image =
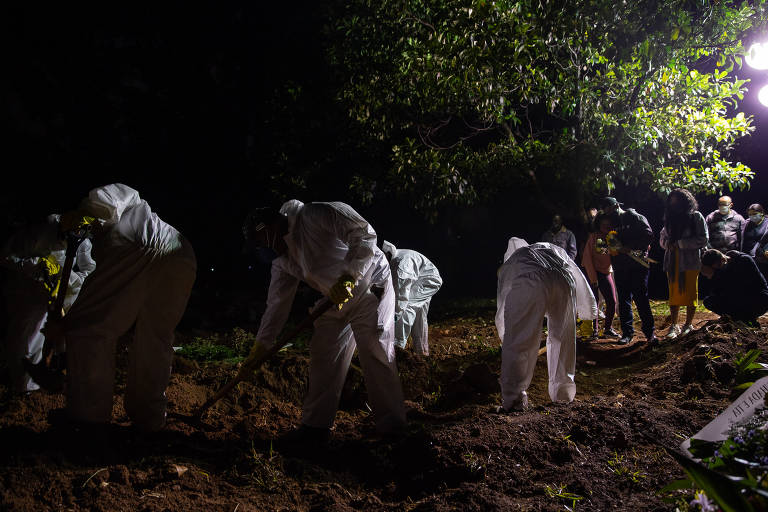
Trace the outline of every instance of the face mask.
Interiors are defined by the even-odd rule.
[[[730,206],[719,206],[718,209],[720,214],[723,215],[727,215],[730,211]]]
[[[749,216],[750,221],[755,224],[759,224],[763,217],[763,215],[762,213],[758,213]]]

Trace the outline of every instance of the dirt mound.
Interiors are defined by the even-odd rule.
[[[523,413],[500,415],[489,412],[500,400],[498,384],[501,351],[492,326],[492,311],[477,315],[440,320],[431,332],[431,357],[418,357],[408,350],[396,352],[408,408],[409,428],[401,437],[385,438],[375,435],[361,371],[355,359],[346,382],[330,445],[326,450],[289,444],[280,439],[299,422],[308,369],[307,351],[292,349],[283,352],[209,411],[202,425],[189,424],[182,419],[237,373],[237,366],[227,362],[201,363],[177,357],[168,393],[170,410],[176,414],[163,432],[149,436],[132,430],[117,395],[112,427],[105,430],[75,430],[60,420],[64,397],[41,393],[0,400],[0,442],[5,449],[0,476],[0,509],[19,510],[430,510],[562,510],[564,506],[595,510],[673,510],[656,491],[684,474],[661,447],[673,447],[707,423],[730,402],[734,358],[752,348],[768,348],[765,332],[716,322],[652,351],[639,344],[611,359],[611,345],[601,347],[605,360],[590,359],[587,350],[578,354],[576,400],[570,404],[552,404],[547,395],[546,357],[539,357],[529,392],[533,408]]]

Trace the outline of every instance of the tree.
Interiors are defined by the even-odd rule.
[[[331,13],[329,57],[343,84],[338,95],[371,151],[389,159],[381,173],[358,183],[359,189],[383,184],[409,198],[416,207],[429,211],[447,203],[469,204],[511,190],[535,193],[542,198],[562,196],[574,206],[593,194],[609,192],[618,183],[647,186],[661,194],[680,186],[697,193],[746,188],[753,173],[746,165],[728,160],[736,139],[752,132],[751,117],[735,111],[746,87],[733,71],[741,65],[742,39],[766,24],[765,0],[741,3],[686,0],[652,1],[576,0],[352,0]]]

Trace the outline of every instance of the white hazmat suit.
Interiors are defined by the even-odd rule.
[[[439,290],[442,284],[442,279],[436,266],[425,256],[413,250],[398,249],[388,241],[384,241],[382,245],[382,251],[390,257],[390,264],[396,296],[395,317],[395,344],[401,348],[405,346],[410,335],[412,338],[414,350],[417,354],[429,355],[428,340],[428,311],[432,296]]]
[[[33,391],[40,388],[24,370],[22,359],[26,359],[34,365],[41,361],[45,337],[41,331],[47,321],[49,306],[49,294],[39,279],[41,259],[51,254],[61,268],[65,263],[67,242],[59,233],[59,215],[51,215],[46,223],[22,228],[8,240],[3,250],[2,264],[10,270],[5,291],[9,322],[6,338],[6,351],[13,388],[22,391]],[[78,247],[63,306],[64,312],[68,311],[78,294],[87,275],[92,272],[96,265],[91,255],[91,242],[87,238]],[[64,347],[58,347],[61,352]]]
[[[530,384],[537,360],[543,319],[547,317],[547,359],[549,378],[548,392],[552,401],[572,401],[575,395],[576,315],[583,319],[594,319],[597,314],[596,302],[589,286],[581,271],[562,248],[544,242],[531,245],[519,238],[512,238],[498,275],[496,326],[502,342],[501,390],[503,407],[509,411],[527,403],[527,389]]]
[[[93,254],[98,264],[95,271],[88,277],[76,302],[65,319],[68,370],[67,407],[70,418],[77,421],[96,422],[110,422],[112,409],[115,366],[116,341],[133,326],[135,330],[130,350],[125,401],[125,409],[136,427],[147,430],[157,430],[165,425],[166,400],[165,392],[171,372],[174,331],[184,312],[196,274],[196,259],[191,245],[177,230],[160,219],[134,189],[122,184],[113,184],[92,190],[80,206],[80,210],[103,220],[102,232],[93,237]]]
[[[354,278],[353,297],[339,310],[333,308],[316,319],[310,346],[309,384],[303,407],[302,423],[309,427],[328,428],[332,426],[350,362],[357,346],[377,430],[387,432],[405,425],[404,403],[394,355],[394,292],[387,259],[376,245],[376,232],[352,207],[340,202],[303,204],[292,199],[280,211],[287,215],[289,231],[284,237],[288,252],[273,260],[266,307],[257,336],[257,342],[270,348],[286,322],[300,279],[327,297],[332,287],[343,274]],[[350,326],[354,336],[350,335],[346,326]]]

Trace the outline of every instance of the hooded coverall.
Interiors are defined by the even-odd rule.
[[[377,429],[381,431],[389,431],[405,425],[404,403],[394,355],[394,292],[387,259],[376,245],[376,232],[352,207],[340,202],[303,204],[293,201],[293,207],[280,210],[288,214],[289,230],[284,237],[288,252],[273,260],[266,308],[257,335],[257,342],[270,348],[287,320],[300,279],[327,297],[331,288],[342,275],[351,275],[355,282],[352,298],[339,310],[333,308],[315,320],[310,347],[309,384],[303,407],[302,423],[308,427],[328,428],[332,426],[349,365],[357,346]],[[345,328],[351,325],[352,337]]]
[[[519,238],[513,238],[510,242],[504,262],[498,273],[498,285],[496,325],[502,344],[501,390],[504,409],[510,409],[527,400],[526,390],[530,384],[537,360],[543,319],[547,317],[547,358],[549,378],[548,392],[552,401],[572,401],[575,395],[576,314],[583,319],[594,319],[597,315],[596,302],[588,284],[581,271],[562,248],[544,242],[531,245]]]
[[[442,280],[437,268],[430,260],[423,255],[413,250],[399,249],[389,242],[384,241],[382,250],[390,255],[390,261],[396,297],[395,318],[395,344],[401,348],[405,348],[409,335],[412,336],[415,353],[429,355],[428,340],[428,323],[427,318],[431,297],[441,288]]]
[[[95,271],[88,277],[77,301],[65,318],[68,369],[67,408],[72,420],[92,422],[110,422],[113,399],[116,342],[134,325],[135,331],[130,351],[125,400],[125,409],[136,427],[147,430],[156,430],[164,426],[167,399],[165,393],[171,371],[174,331],[184,312],[196,274],[196,259],[191,245],[177,230],[160,219],[134,189],[122,184],[112,184],[91,191],[80,207],[82,211],[103,220],[103,232],[93,238],[93,254],[98,264]]]
[[[37,277],[41,257],[52,255],[61,268],[65,265],[67,241],[59,237],[58,215],[51,215],[46,223],[29,226],[20,230],[9,239],[3,250],[2,264],[11,270],[5,292],[9,321],[6,339],[6,351],[13,387],[20,391],[33,391],[40,388],[24,370],[22,359],[26,359],[34,365],[41,361],[45,337],[41,332],[48,318],[49,294]],[[91,255],[91,242],[87,238],[78,247],[63,306],[65,313],[69,309],[79,293],[85,278],[96,267]],[[57,347],[62,352],[64,347]]]

